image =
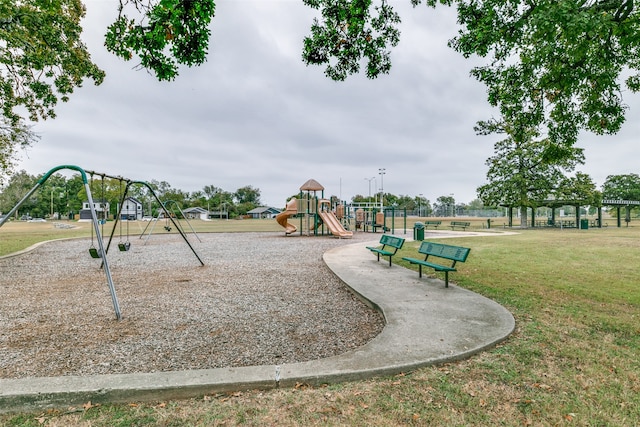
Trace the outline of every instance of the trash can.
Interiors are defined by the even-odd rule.
[[[423,241],[424,239],[424,230],[425,226],[423,222],[418,221],[414,223],[413,231],[414,229],[413,239],[417,241]]]
[[[588,229],[589,227],[589,220],[587,219],[581,219],[580,222],[580,228],[583,229]]]

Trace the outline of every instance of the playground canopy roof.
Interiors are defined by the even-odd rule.
[[[301,191],[323,191],[324,187],[314,179],[310,179],[304,183],[300,188]]]

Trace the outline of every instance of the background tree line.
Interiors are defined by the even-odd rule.
[[[547,178],[541,172],[526,178],[505,177],[502,181],[495,180],[478,188],[478,194],[488,200],[508,200],[507,195],[516,194],[515,200],[519,200],[529,208],[538,208],[538,201],[552,198],[559,200],[580,200],[587,206],[600,206],[603,199],[640,201],[640,174],[609,175],[599,191],[588,175],[579,173],[574,177],[568,177],[553,168]],[[213,212],[227,212],[231,219],[262,205],[260,189],[249,185],[239,188],[233,193],[212,185],[205,185],[202,190],[187,192],[173,187],[166,181],[151,180],[149,183],[161,200],[177,202],[182,208],[201,207]],[[422,195],[414,196],[385,193],[367,197],[359,194],[352,197],[351,203],[380,203],[380,196],[385,207],[394,207],[400,210],[406,209],[409,214],[423,217],[434,216],[442,217],[457,216],[500,216],[504,213],[498,204],[485,204],[481,197],[467,202],[456,201],[454,195],[441,195],[432,202]],[[86,197],[81,177],[78,173],[68,178],[60,174],[53,174],[21,208],[19,215],[27,214],[33,217],[48,217],[56,212],[66,219],[70,213],[78,214]],[[21,170],[12,176],[6,184],[0,187],[0,213],[7,212],[21,200],[43,175],[35,176]],[[117,205],[122,197],[127,182],[111,178],[95,176],[89,182],[94,200],[105,200],[111,205],[111,216],[116,214]],[[146,188],[139,186],[131,186],[127,195],[143,203],[145,214],[157,215],[158,207]],[[527,182],[525,199],[518,199],[520,192],[508,190],[510,185],[516,189],[521,182]],[[340,202],[336,196],[330,196],[333,204]]]
[[[200,191],[188,192],[173,187],[166,181],[151,180],[149,184],[162,202],[170,200],[176,202],[182,207],[201,207],[211,211],[226,211],[230,218],[245,214],[252,209],[260,205],[260,190],[251,186],[240,187],[234,192],[229,192],[214,185],[206,185]],[[82,205],[87,199],[81,176],[77,174],[67,178],[60,174],[54,174],[44,183],[34,195],[21,206],[20,213],[34,217],[48,217],[57,212],[64,218],[68,218],[69,214],[76,214],[82,209]],[[0,212],[7,212],[21,200],[43,175],[33,176],[23,170],[12,175],[6,184],[0,187]],[[94,175],[90,180],[90,187],[94,201],[103,200],[109,203],[111,217],[117,213],[117,208],[126,187],[126,181]],[[143,204],[145,215],[156,215],[159,207],[150,193],[145,187],[135,185],[130,187],[127,196],[136,198]]]

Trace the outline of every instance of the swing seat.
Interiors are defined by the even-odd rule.
[[[122,242],[118,244],[118,247],[120,251],[129,251],[131,245],[130,242]]]
[[[90,247],[89,252],[92,258],[102,258],[100,251],[96,248],[91,248]]]

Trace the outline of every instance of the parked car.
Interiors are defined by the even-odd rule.
[[[32,218],[28,220],[26,221],[28,222],[46,222],[46,220],[42,218]]]

